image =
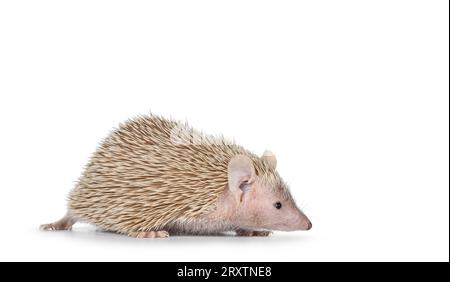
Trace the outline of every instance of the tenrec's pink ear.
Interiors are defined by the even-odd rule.
[[[263,154],[261,158],[264,161],[269,164],[270,168],[274,170],[275,170],[277,165],[277,161],[275,156],[271,151],[267,150],[263,153]]]
[[[250,183],[254,179],[255,173],[255,169],[253,164],[249,157],[242,155],[236,155],[229,161],[228,168],[228,182],[229,188],[238,203],[241,201],[241,197],[243,192],[241,188],[247,184],[245,183]]]

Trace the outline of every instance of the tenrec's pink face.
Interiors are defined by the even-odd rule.
[[[270,187],[274,184],[266,183],[258,176],[254,182],[245,187],[238,212],[238,216],[240,225],[250,229],[273,230],[287,231],[304,230],[309,230],[312,226],[311,222],[307,217],[296,205],[288,190],[281,187]]]

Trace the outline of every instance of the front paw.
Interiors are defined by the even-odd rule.
[[[132,232],[128,233],[128,236],[138,238],[165,238],[169,237],[169,233],[166,231],[163,230],[159,231],[150,231]]]
[[[272,231],[260,231],[248,230],[244,230],[238,229],[240,230],[236,230],[236,235],[239,236],[244,236],[248,237],[255,236],[261,236],[266,237],[271,235],[272,233]]]

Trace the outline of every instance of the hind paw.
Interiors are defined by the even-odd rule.
[[[169,233],[166,231],[163,230],[159,231],[149,231],[131,232],[128,235],[128,236],[138,238],[165,238],[169,237]]]
[[[44,224],[40,225],[39,229],[42,230],[48,231],[61,230],[70,230],[72,229],[72,225],[62,224],[55,223],[52,223],[48,224]]]

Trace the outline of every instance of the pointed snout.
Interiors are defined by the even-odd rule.
[[[308,217],[303,214],[300,217],[299,221],[298,230],[310,230],[312,228],[312,224]]]
[[[297,209],[293,211],[292,212],[288,218],[283,221],[278,223],[277,225],[268,227],[269,229],[285,231],[290,231],[309,230],[312,228],[312,224],[308,217],[301,211],[301,210]]]
[[[305,220],[302,220],[300,230],[310,230],[312,228],[312,224],[310,220],[306,218]]]

